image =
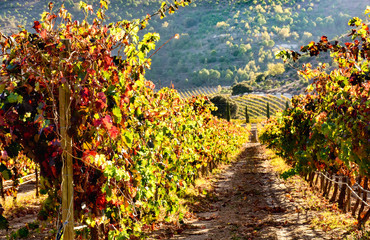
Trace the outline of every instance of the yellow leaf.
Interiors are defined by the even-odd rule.
[[[103,8],[108,9],[108,5],[106,0],[100,0],[100,2],[101,8],[105,7]]]
[[[370,6],[367,6],[366,11],[365,9],[365,14],[366,14],[370,13]]]

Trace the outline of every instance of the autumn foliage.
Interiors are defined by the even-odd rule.
[[[50,11],[43,13],[41,21],[34,21],[35,34],[24,30],[10,36],[0,35],[1,50],[4,59],[0,71],[0,149],[2,153],[2,162],[7,164],[11,161],[21,161],[20,155],[25,155],[40,165],[44,191],[50,195],[40,216],[45,218],[58,213],[60,201],[60,187],[63,150],[61,146],[58,91],[61,86],[71,94],[70,110],[72,114],[67,131],[73,142],[72,152],[66,152],[73,156],[74,203],[76,221],[90,225],[91,229],[99,227],[102,238],[128,239],[138,235],[154,221],[160,219],[182,219],[179,209],[179,197],[198,175],[198,169],[211,163],[228,160],[249,137],[244,129],[212,116],[213,105],[204,97],[183,100],[175,90],[165,89],[154,91],[154,84],[144,78],[145,70],[150,68],[151,62],[147,55],[154,47],[160,35],[150,32],[140,38],[137,33],[145,27],[152,16],[148,15],[142,20],[126,21],[104,24],[108,1],[100,0],[101,7],[95,12],[91,6],[81,3],[86,19],[81,21],[73,21],[71,16],[63,6],[55,12],[52,3],[48,4]],[[188,4],[190,0],[182,0],[170,5],[164,4],[156,14],[164,15]],[[88,23],[91,14],[95,19]]]
[[[316,56],[328,51],[331,55],[337,66],[328,73],[324,63],[315,68],[308,64],[304,65],[299,74],[314,82],[307,89],[307,94],[294,97],[292,101],[292,106],[285,110],[280,117],[269,120],[260,138],[268,146],[275,149],[278,154],[286,158],[295,168],[296,172],[326,171],[330,173],[348,176],[353,183],[357,177],[369,177],[370,135],[370,98],[369,94],[370,86],[369,70],[370,50],[370,34],[368,25],[362,20],[358,18],[352,18],[348,24],[354,28],[349,35],[352,39],[342,45],[337,41],[329,41],[324,35],[318,43],[313,42],[301,48],[302,53]],[[286,60],[291,59],[296,60],[302,55],[292,51],[285,51],[278,54]],[[369,14],[369,7],[364,14]]]

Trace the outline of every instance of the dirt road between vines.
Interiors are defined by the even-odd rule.
[[[201,203],[203,207],[194,210],[194,216],[185,220],[183,225],[175,231],[165,230],[159,231],[151,239],[191,240],[262,239],[277,239],[281,240],[298,239],[343,239],[343,232],[333,229],[329,231],[315,230],[310,223],[312,218],[319,213],[316,209],[311,211],[299,198],[306,198],[302,195],[292,197],[296,192],[295,186],[279,178],[277,174],[273,169],[263,147],[258,143],[248,143],[240,155],[239,159],[217,176],[214,185],[213,197],[205,197]]]

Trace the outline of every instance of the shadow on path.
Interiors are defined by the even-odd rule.
[[[248,143],[235,162],[224,172],[218,175],[215,185],[214,198],[201,201],[207,210],[196,212],[196,218],[191,220],[185,221],[185,230],[171,238],[160,238],[177,240],[182,239],[190,240],[243,239],[333,239],[322,232],[316,232],[309,227],[309,217],[297,210],[297,206],[290,202],[286,195],[291,191],[281,181],[270,167],[268,159],[264,154],[264,148],[258,143]]]

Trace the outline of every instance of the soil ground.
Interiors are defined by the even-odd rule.
[[[279,239],[283,240],[298,239],[342,239],[346,237],[346,232],[341,228],[333,228],[325,222],[324,216],[328,208],[333,209],[335,216],[335,205],[330,205],[323,199],[317,198],[314,193],[310,192],[309,187],[305,181],[298,176],[288,181],[282,180],[272,166],[263,146],[258,143],[248,143],[245,147],[244,151],[240,154],[239,159],[223,170],[221,174],[216,175],[213,180],[213,192],[202,197],[190,206],[194,214],[184,220],[184,224],[174,228],[165,224],[152,234],[150,239],[192,240],[261,239]],[[320,219],[322,224],[318,226],[313,224],[316,218]],[[351,216],[336,212],[344,219],[351,218]],[[343,221],[344,225],[348,222]]]
[[[38,198],[36,198],[35,182],[33,181],[26,184],[20,185],[17,196],[17,201],[15,204],[13,201],[13,197],[9,196],[6,196],[4,201],[3,199],[0,203],[9,211],[5,211],[5,216],[9,222],[9,230],[0,230],[0,239],[9,239],[9,237],[12,232],[24,227],[28,224],[35,222],[37,219],[38,211],[39,213],[41,207],[41,203],[45,198],[45,196],[41,196]],[[45,223],[35,232],[31,231],[27,238],[28,239],[38,240],[45,239],[49,235],[48,231],[50,230],[50,224]],[[9,207],[5,207],[7,205],[12,205]]]

